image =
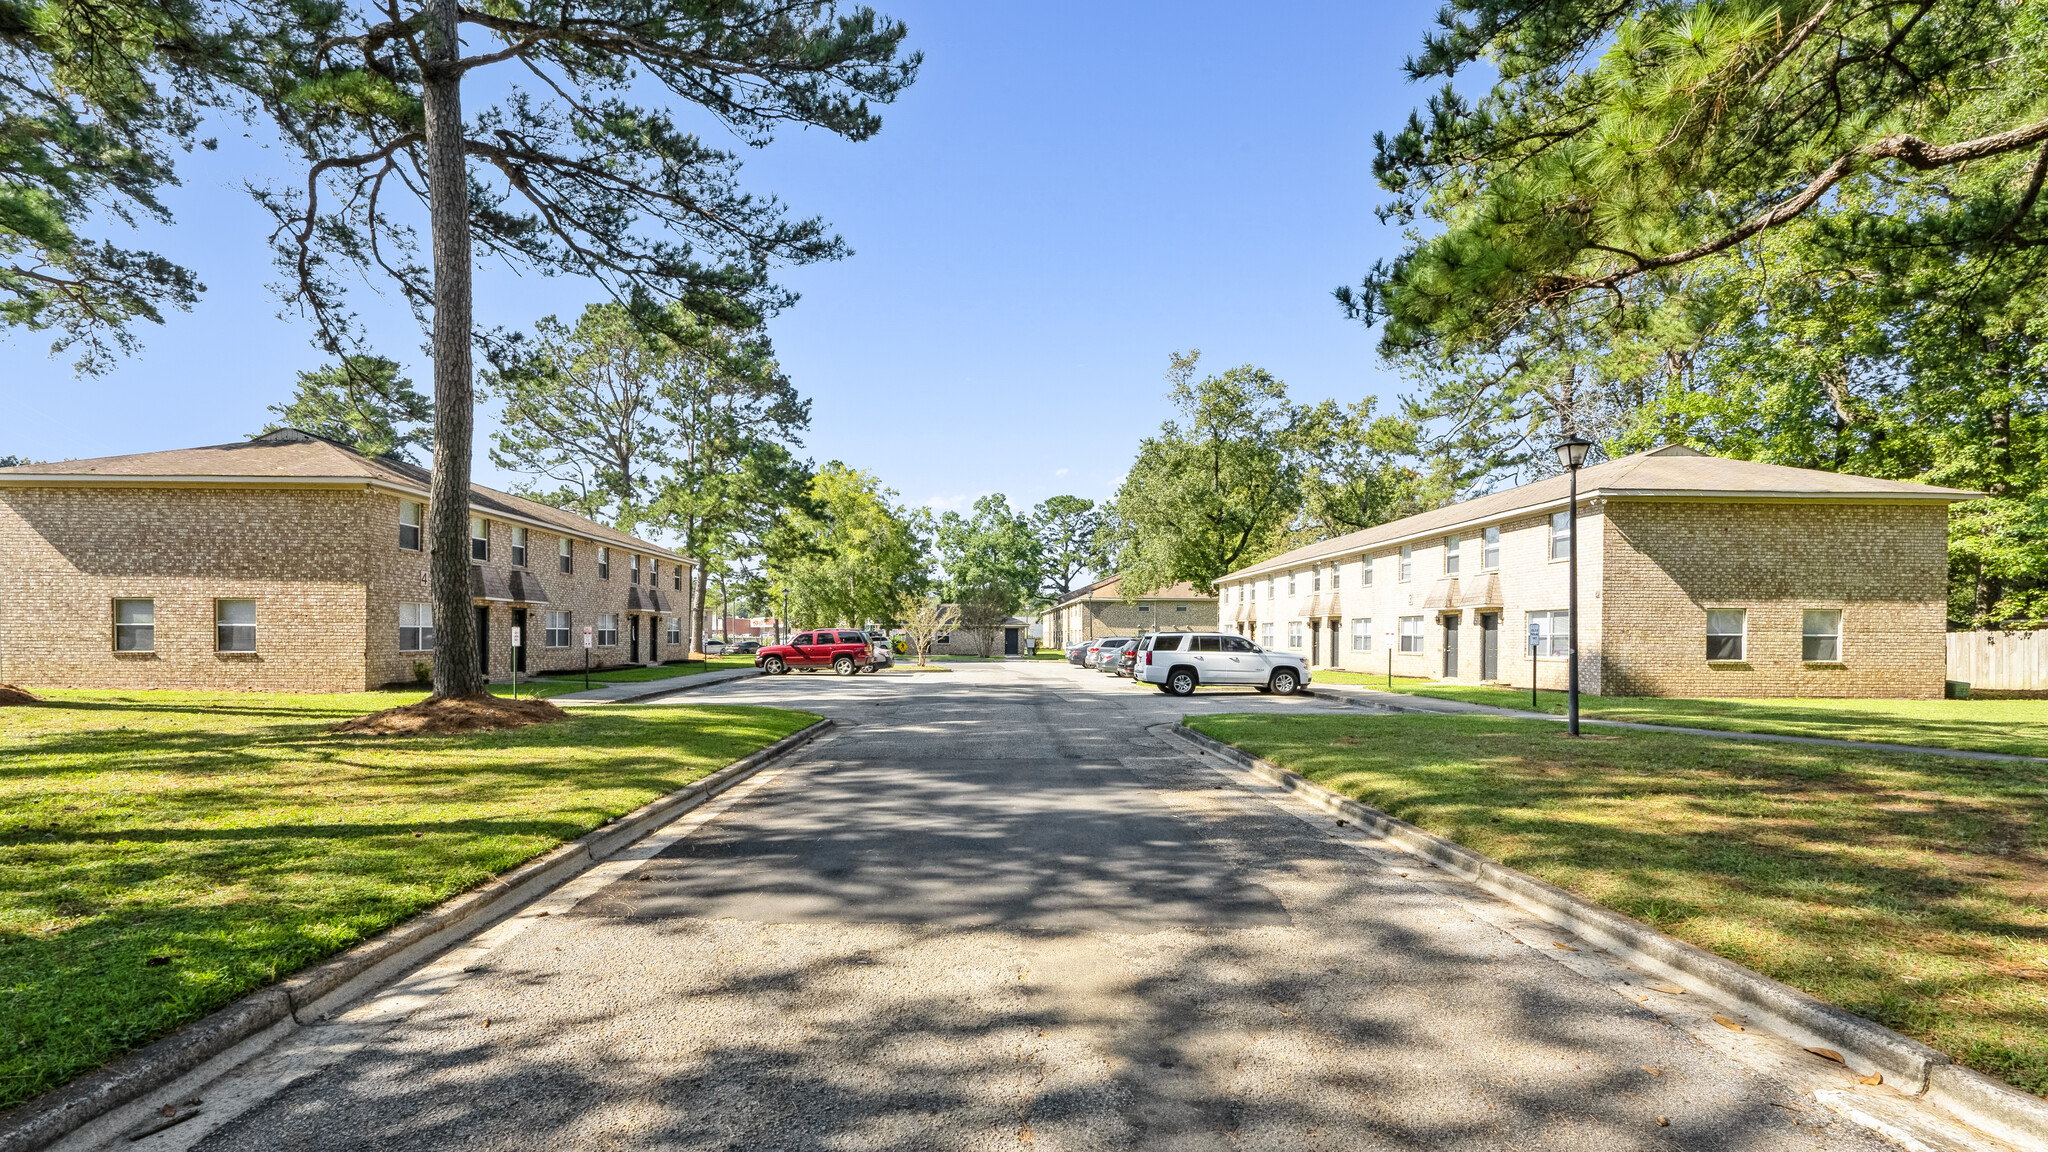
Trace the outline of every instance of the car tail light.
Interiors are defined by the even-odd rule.
[[[1152,653],[1149,649],[1145,654],[1145,661],[1148,667],[1153,664]]]

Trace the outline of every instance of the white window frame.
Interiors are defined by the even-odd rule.
[[[112,642],[115,652],[155,653],[155,623],[154,599],[147,597],[114,598],[111,608],[113,627]],[[123,620],[123,605],[145,605],[147,620]],[[122,642],[124,629],[128,630],[130,636],[134,643],[124,646]]]
[[[1331,578],[1330,587],[1332,591],[1341,591],[1341,587],[1342,561],[1334,563],[1331,567]]]
[[[558,560],[558,571],[563,574],[572,574],[574,569],[572,537],[562,536],[558,538],[557,556]]]
[[[1291,569],[1287,574],[1287,592],[1290,597],[1298,596],[1297,585],[1297,573]]]
[[[607,581],[610,577],[610,550],[608,546],[599,546],[597,563],[599,579]]]
[[[1567,561],[1570,555],[1572,527],[1570,510],[1562,510],[1552,514],[1549,521],[1549,558],[1552,562]]]
[[[255,653],[257,641],[256,603],[253,598],[218,598],[214,600],[215,630],[215,652],[244,653]],[[224,605],[248,604],[249,621],[223,621]],[[224,635],[227,629],[234,629],[237,634],[231,637]],[[246,638],[247,647],[239,646],[239,642]],[[246,637],[239,634],[246,629]],[[223,643],[224,638],[234,643]]]
[[[489,562],[489,519],[472,515],[470,519],[470,559],[474,562]]]
[[[1537,654],[1539,658],[1564,658],[1570,655],[1570,615],[1569,608],[1528,612],[1528,620],[1537,624],[1539,637]]]
[[[1351,621],[1351,652],[1372,652],[1372,620],[1368,618],[1354,617]]]
[[[529,533],[527,527],[515,525],[511,530],[511,564],[516,567],[528,567],[528,551]]]
[[[601,614],[597,617],[595,645],[601,647],[617,647],[619,643],[618,638],[618,614]]]
[[[1398,569],[1397,578],[1398,582],[1408,582],[1412,580],[1413,572],[1413,545],[1402,545],[1399,550],[1398,557]]]
[[[1708,606],[1705,624],[1707,641],[1707,661],[1714,663],[1738,663],[1747,661],[1747,609],[1737,608],[1715,608]],[[1715,631],[1717,613],[1723,616],[1734,614],[1740,618],[1741,628],[1740,632]],[[1718,638],[1725,639],[1730,636],[1735,636],[1737,648],[1734,655],[1714,655],[1714,640]]]
[[[1310,566],[1311,592],[1320,592],[1322,588],[1322,566],[1318,563]]]
[[[629,556],[629,583],[636,585],[641,584],[641,555],[632,552]]]
[[[1304,622],[1300,621],[1290,621],[1288,628],[1288,649],[1297,651],[1303,648],[1305,640]]]
[[[399,505],[399,529],[398,546],[401,550],[422,551],[425,510],[425,504],[416,501],[400,500]],[[407,543],[406,532],[411,529],[411,543]]]
[[[1369,555],[1363,557],[1361,561],[1362,569],[1362,585],[1368,587],[1374,585],[1374,574],[1373,557]]]
[[[666,636],[668,645],[680,645],[682,641],[682,627],[681,618],[672,616],[667,619]]]
[[[1449,534],[1444,539],[1443,575],[1452,576],[1460,574],[1461,564],[1461,535]]]
[[[1266,580],[1267,599],[1270,601],[1274,599],[1276,594],[1276,587],[1277,577],[1269,576]]]
[[[1398,618],[1398,649],[1401,654],[1424,654],[1426,650],[1426,632],[1424,626],[1425,617],[1417,615]]]
[[[402,652],[432,652],[436,643],[433,606],[430,602],[401,602],[398,606],[398,650]],[[411,647],[407,643],[407,632],[413,633]]]
[[[1843,663],[1843,613],[1841,609],[1802,609],[1802,661],[1806,663]],[[1825,656],[1811,654],[1809,641],[1823,639],[1832,641],[1833,654]],[[1817,632],[1813,629],[1815,617],[1832,618],[1832,632]]]
[[[544,648],[567,648],[572,645],[574,636],[572,612],[567,611],[546,611],[544,619]]]
[[[1501,530],[1499,526],[1490,526],[1482,530],[1481,539],[1481,571],[1493,571],[1499,569],[1501,556]]]

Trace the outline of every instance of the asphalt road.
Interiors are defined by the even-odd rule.
[[[133,1146],[274,1152],[279,1149],[1457,1149],[1876,1149],[1894,1147],[1818,1107],[1780,1052],[1710,1032],[1587,951],[1550,948],[1565,938],[1289,802],[1190,758],[1146,729],[1191,711],[1332,710],[1339,705],[1242,693],[1179,701],[1062,666],[1010,664],[937,674],[763,679],[691,694],[689,701],[785,703],[829,714],[847,727],[681,828],[492,932],[412,985],[301,1038],[241,1086],[216,1089],[234,1119],[173,1130]]]

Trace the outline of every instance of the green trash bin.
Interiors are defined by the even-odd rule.
[[[1945,697],[1949,699],[1969,699],[1971,695],[1971,684],[1967,682],[1951,680],[1945,680]]]

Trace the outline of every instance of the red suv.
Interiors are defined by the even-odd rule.
[[[793,668],[808,669],[831,667],[838,675],[851,676],[863,670],[874,671],[888,662],[888,658],[877,655],[874,645],[866,633],[857,630],[819,629],[798,634],[787,643],[765,646],[756,654],[755,665],[769,674],[782,674]]]

